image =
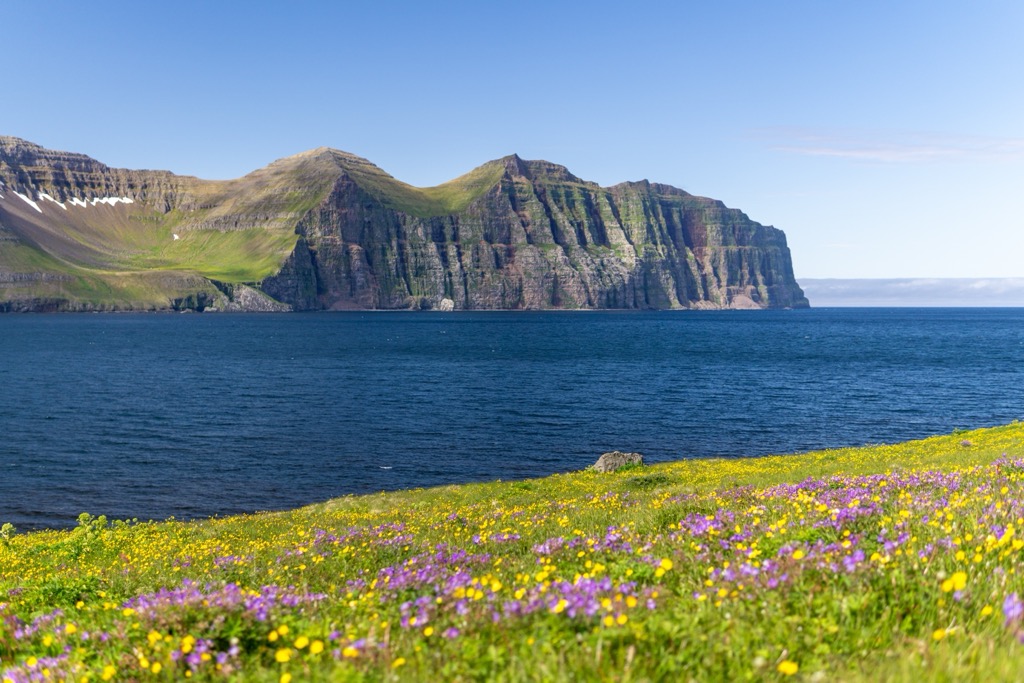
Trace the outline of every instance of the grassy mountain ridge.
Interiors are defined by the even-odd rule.
[[[337,308],[658,308],[799,306],[807,304],[793,278],[789,254],[782,232],[753,222],[740,212],[670,187],[642,182],[606,188],[579,179],[562,166],[542,161],[525,161],[514,155],[490,162],[441,185],[420,189],[399,181],[362,157],[323,147],[287,157],[235,180],[211,181],[159,171],[116,170],[80,154],[57,152],[14,138],[0,136],[0,310],[77,310],[239,307],[310,309]],[[246,303],[231,300],[215,281],[248,286]]]

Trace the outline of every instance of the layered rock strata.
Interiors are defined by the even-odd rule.
[[[84,155],[50,151],[18,139],[0,137],[0,303],[7,310],[208,309],[226,310],[457,309],[629,309],[806,307],[807,301],[795,280],[784,234],[714,200],[696,196],[670,186],[641,181],[604,188],[576,177],[563,166],[511,156],[489,163],[439,187],[420,189],[399,182],[366,160],[325,147],[287,158],[234,181],[207,181],[165,172],[112,169]]]

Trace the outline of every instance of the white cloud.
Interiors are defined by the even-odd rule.
[[[1024,278],[972,278],[950,279],[941,278],[871,279],[830,279],[796,278],[813,306],[1006,306],[1019,307],[1024,306]]]
[[[893,163],[931,163],[1004,160],[1011,161],[1024,159],[1024,138],[1000,137],[914,132],[858,130],[842,130],[788,127],[759,128],[755,133],[773,150],[801,155],[833,157],[868,162]]]

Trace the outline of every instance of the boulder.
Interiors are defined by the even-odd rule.
[[[644,465],[642,453],[626,453],[618,451],[603,453],[593,466],[594,470],[600,472],[612,472],[626,465]]]

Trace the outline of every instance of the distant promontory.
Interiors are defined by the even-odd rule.
[[[604,188],[574,176],[564,167],[544,161],[525,161],[514,155],[490,162],[438,187],[416,188],[397,180],[365,159],[324,147],[280,160],[236,180],[211,181],[159,171],[114,169],[81,154],[53,151],[13,137],[0,137],[0,311],[198,310],[493,309],[670,309],[807,307],[808,302],[794,278],[790,254],[783,231],[760,224],[720,202],[646,180]]]

